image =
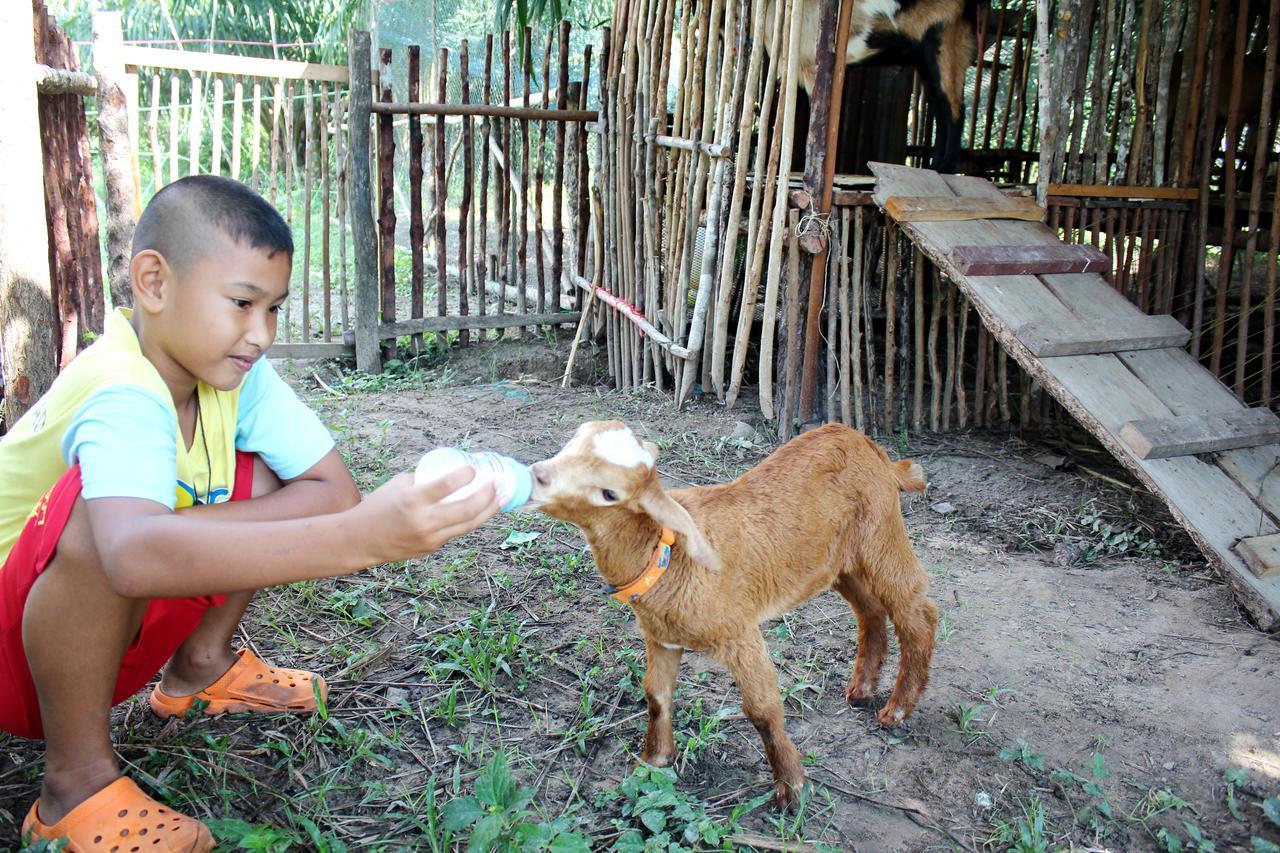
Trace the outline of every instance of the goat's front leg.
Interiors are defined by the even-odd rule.
[[[754,628],[737,642],[718,650],[716,656],[729,670],[741,692],[744,712],[760,734],[775,780],[775,802],[779,808],[790,810],[796,806],[798,795],[805,782],[805,776],[798,751],[786,734],[783,724],[783,710],[776,671],[769,658],[767,648],[758,630]]]
[[[680,647],[673,648],[658,642],[646,636],[647,668],[644,683],[648,713],[648,725],[644,747],[641,757],[643,761],[658,767],[665,767],[675,759],[675,746],[672,728],[673,695],[683,651]]]

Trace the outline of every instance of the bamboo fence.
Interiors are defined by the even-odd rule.
[[[699,389],[734,408],[747,394],[783,437],[805,423],[837,419],[879,432],[1030,423],[1060,416],[1055,403],[1000,350],[959,292],[897,235],[866,197],[867,180],[837,175],[830,209],[817,199],[824,184],[812,161],[842,153],[815,144],[815,132],[851,110],[811,103],[805,177],[782,171],[805,141],[796,131],[796,4],[620,0],[605,38],[599,145],[600,236],[608,263],[598,285],[618,302],[592,308],[605,331],[610,373],[618,389],[652,382],[682,402]],[[1048,74],[1039,68],[1035,3],[1012,1],[979,9],[977,59],[968,72],[963,170],[1020,186],[1043,181],[1050,225],[1067,241],[1092,244],[1110,255],[1112,284],[1146,312],[1173,314],[1193,330],[1192,351],[1250,402],[1272,402],[1274,314],[1276,190],[1267,178],[1276,160],[1275,51],[1268,48],[1279,4],[1211,4],[1198,0],[1134,3],[1064,0],[1049,4]],[[898,146],[909,161],[924,166],[934,125],[917,82]]]

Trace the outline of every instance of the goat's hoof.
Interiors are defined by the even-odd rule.
[[[788,812],[795,812],[799,806],[800,794],[805,783],[805,778],[801,777],[797,782],[793,783],[778,779],[775,783],[774,805],[779,811]]]
[[[844,690],[844,695],[848,704],[857,707],[865,707],[871,704],[874,697],[874,689],[862,690],[857,684],[851,684]]]
[[[877,719],[880,725],[885,728],[893,728],[902,725],[906,718],[910,715],[911,712],[891,702],[877,714]]]
[[[670,765],[674,758],[674,753],[656,753],[642,753],[640,757],[641,761],[654,767],[660,768],[664,768]]]

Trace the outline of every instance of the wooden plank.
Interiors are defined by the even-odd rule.
[[[1162,418],[1149,418],[1129,422],[1122,427],[1120,436],[1140,459],[1166,458],[1258,446],[1280,442],[1280,419],[1267,409],[1242,409],[1232,413],[1185,415]]]
[[[1039,304],[1056,315],[1092,322],[1112,307],[1090,308],[1104,292],[1096,275],[966,277],[954,268],[948,248],[959,243],[991,244],[1019,242],[1005,237],[1009,229],[1034,227],[1028,222],[923,222],[904,225],[905,233],[971,297],[983,321],[1013,357],[1112,452],[1139,480],[1163,498],[1170,510],[1266,631],[1280,629],[1280,577],[1258,578],[1231,548],[1240,540],[1279,532],[1274,518],[1258,506],[1253,497],[1267,485],[1267,475],[1280,461],[1280,445],[1224,452],[1216,457],[1222,468],[1196,456],[1145,460],[1137,458],[1117,435],[1127,421],[1196,411],[1196,396],[1212,411],[1229,411],[1240,406],[1228,390],[1215,383],[1212,393],[1206,393],[1199,365],[1184,351],[1172,348],[1110,354],[1036,358],[1010,329],[1019,327],[1005,312],[1012,308],[1023,322],[1051,323],[1033,313]],[[871,164],[879,179],[874,199],[882,206],[889,195],[939,195],[970,191],[961,178],[945,180],[935,173],[881,164]],[[1241,462],[1240,472],[1229,475],[1228,459]],[[1276,503],[1280,505],[1280,488],[1274,488]],[[1261,485],[1250,489],[1245,478]],[[991,240],[995,230],[1003,239]]]
[[[373,112],[377,114],[397,114],[460,117],[464,116],[556,121],[561,122],[590,122],[598,120],[598,112],[593,110],[537,108],[503,105],[438,103],[405,103],[386,102],[373,104]]]
[[[1031,199],[1007,197],[1004,203],[991,200],[941,196],[890,196],[883,205],[886,213],[898,222],[920,222],[959,221],[979,219],[1015,219],[1031,221],[1042,221],[1046,211]]]
[[[1126,185],[1086,184],[1052,184],[1048,185],[1048,196],[1137,199],[1194,200],[1199,199],[1199,190],[1194,188],[1157,187]]]
[[[219,74],[233,74],[261,77],[348,83],[350,76],[348,67],[295,61],[290,61],[146,47],[125,44],[119,52],[125,66],[142,66]]]
[[[314,342],[310,343],[277,343],[272,345],[265,354],[267,358],[295,358],[300,359],[323,358],[334,358],[355,355],[355,345],[339,342]]]
[[[1280,576],[1280,533],[1243,539],[1235,545],[1235,550],[1258,578],[1268,578]]]
[[[1239,399],[1183,348],[1168,348],[1118,353],[1121,362],[1142,381],[1174,415],[1228,413],[1240,410],[1243,406]]]
[[[378,332],[381,341],[424,332],[442,332],[456,330],[496,329],[538,325],[575,325],[581,318],[580,312],[550,312],[541,314],[504,314],[426,317],[379,325]]]
[[[1152,316],[1142,315],[1134,318],[1114,318],[1067,324],[1030,323],[1015,329],[1015,335],[1032,354],[1039,358],[1116,352],[1183,346],[1191,334],[1173,317],[1166,315]]]
[[[1091,246],[1044,243],[1031,245],[957,245],[950,250],[953,262],[961,273],[968,275],[994,276],[999,275],[1036,275],[1050,273],[1103,273],[1110,268],[1109,256]]]

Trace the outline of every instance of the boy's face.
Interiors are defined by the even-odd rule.
[[[165,285],[158,309],[148,319],[148,332],[155,332],[157,340],[173,371],[225,391],[238,387],[248,370],[275,340],[278,312],[288,293],[292,259],[287,253],[251,248],[217,232],[199,257],[188,262],[181,273],[166,264]]]

